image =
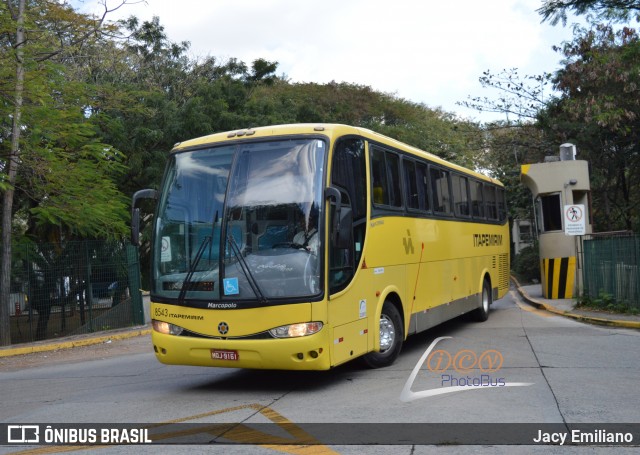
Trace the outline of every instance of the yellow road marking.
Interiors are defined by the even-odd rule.
[[[541,310],[534,307],[522,301],[516,293],[515,291],[510,291],[510,293],[519,308],[525,311],[530,312],[542,317],[548,318],[554,316],[553,314],[545,310]]]

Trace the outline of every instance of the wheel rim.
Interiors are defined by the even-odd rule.
[[[485,287],[483,289],[482,300],[483,311],[488,312],[489,310],[490,300],[489,293],[488,289]]]
[[[390,318],[386,315],[382,313],[380,320],[380,351],[381,353],[385,352],[390,349],[393,345],[395,340],[395,328],[393,323]]]

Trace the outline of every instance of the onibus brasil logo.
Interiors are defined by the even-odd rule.
[[[480,390],[499,387],[518,387],[534,385],[532,383],[508,382],[502,377],[496,378],[493,374],[502,369],[503,357],[499,351],[492,349],[486,350],[479,354],[467,349],[459,350],[455,354],[443,349],[434,350],[437,344],[444,339],[449,339],[453,337],[439,337],[432,342],[416,364],[405,384],[399,399],[404,402],[409,402],[424,398],[470,390]],[[421,368],[425,363],[428,370],[435,373],[440,373],[441,387],[414,392],[411,388]],[[469,374],[477,370],[480,374]]]

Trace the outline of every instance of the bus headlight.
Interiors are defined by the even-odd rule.
[[[184,329],[182,327],[169,323],[162,321],[152,320],[152,324],[153,330],[163,334],[168,334],[177,336],[181,334]]]
[[[301,323],[283,326],[268,330],[273,337],[278,338],[300,337],[314,334],[321,330],[323,326],[323,322],[310,322],[306,323]]]

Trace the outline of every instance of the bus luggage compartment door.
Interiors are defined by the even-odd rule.
[[[368,341],[367,317],[356,321],[333,328],[333,336],[331,350],[332,367],[355,358],[368,352]]]

